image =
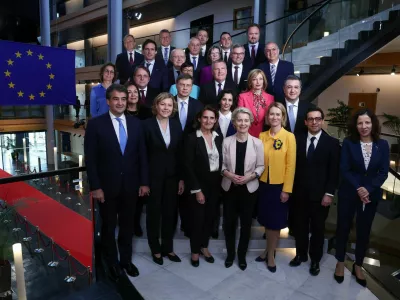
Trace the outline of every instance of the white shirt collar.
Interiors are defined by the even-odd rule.
[[[109,111],[109,114],[112,120],[118,118],[118,117],[111,113],[113,112]],[[125,114],[122,114],[119,118],[124,121],[126,121],[125,116]]]
[[[259,42],[257,42],[253,44],[249,42],[248,43],[250,47],[254,45],[257,47],[255,48],[258,48]]]
[[[193,57],[196,57],[197,60],[200,54],[196,55],[194,55],[190,54],[191,60],[193,60]]]
[[[310,141],[312,137],[315,137],[317,141],[318,142],[322,133],[322,130],[320,130],[319,133],[315,134],[317,135],[312,135],[309,131],[308,134],[308,138]]]
[[[196,129],[196,136],[199,137],[204,137],[202,132],[199,128],[197,131]],[[212,137],[214,140],[216,136],[219,136],[217,132],[214,130],[212,132]]]
[[[145,88],[139,88],[139,94],[141,90],[145,90],[143,91],[147,92],[147,87],[148,89],[147,85]]]
[[[162,47],[162,48],[165,52],[164,48],[165,50],[165,48],[170,49],[170,45],[166,46],[167,47],[163,46]]]
[[[215,80],[215,85],[217,88],[220,83],[224,88],[226,80],[223,81],[219,83],[219,82]]]
[[[299,99],[299,98],[293,103],[289,102],[286,98],[285,100],[286,102],[286,106],[289,107],[290,105],[294,105],[294,106],[298,107]]]
[[[225,115],[224,116],[220,110],[219,114],[219,118],[227,119],[231,120],[232,113],[231,111],[227,114]]]
[[[235,69],[235,66],[238,66],[239,68],[239,69],[243,67],[243,64],[242,63],[237,65],[232,62],[232,69]]]
[[[155,61],[155,59],[154,59],[150,61],[146,61],[145,59],[145,64],[150,63],[148,64],[154,65]]]
[[[275,68],[277,68],[279,61],[279,57],[276,63],[268,63],[271,65],[275,65]]]
[[[184,102],[188,103],[189,101],[190,96],[186,99],[182,99],[177,96],[177,101],[178,103],[183,102]]]

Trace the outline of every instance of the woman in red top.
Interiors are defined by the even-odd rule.
[[[259,69],[255,69],[250,71],[248,75],[247,86],[247,92],[241,93],[238,98],[238,107],[245,107],[251,110],[254,117],[254,121],[251,126],[249,130],[249,134],[257,138],[258,138],[260,133],[263,131],[264,121],[268,107],[274,100],[273,96],[265,92],[268,83],[265,75],[263,71]]]

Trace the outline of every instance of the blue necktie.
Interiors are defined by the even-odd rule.
[[[118,121],[119,125],[119,140],[120,148],[123,155],[127,142],[127,135],[124,126],[123,126],[121,118],[117,117],[116,120]]]
[[[310,144],[308,148],[307,154],[307,158],[309,161],[312,157],[314,153],[315,149],[314,140],[315,142],[316,137],[312,137],[310,141]]]
[[[195,71],[197,67],[196,60],[197,57],[192,57],[192,62],[194,66],[194,69]]]
[[[164,60],[166,66],[168,63],[168,48],[164,48]]]
[[[218,83],[218,91],[217,95],[219,95],[221,93],[222,89],[222,84],[220,83]]]
[[[180,113],[179,114],[180,121],[182,128],[183,131],[184,129],[186,124],[187,118],[186,110],[185,109],[185,104],[186,104],[183,100],[181,103]]]
[[[276,73],[276,69],[274,64],[272,64],[270,65],[270,69],[271,77],[272,85],[274,85],[275,77]]]
[[[289,115],[288,113],[289,118],[290,128],[292,133],[294,132],[295,126],[295,119],[293,109],[294,105],[290,105],[289,108]]]

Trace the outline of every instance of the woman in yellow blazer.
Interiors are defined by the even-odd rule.
[[[296,156],[296,143],[294,135],[284,129],[287,119],[287,114],[283,105],[278,102],[273,102],[267,110],[266,121],[270,126],[270,130],[260,133],[260,139],[264,146],[264,157],[265,169],[260,178],[258,214],[258,222],[266,228],[267,242],[267,246],[265,252],[255,260],[259,261],[266,261],[268,270],[272,272],[276,272],[275,257],[275,251],[280,235],[280,230],[287,227],[288,203],[289,195],[292,191],[295,172]]]

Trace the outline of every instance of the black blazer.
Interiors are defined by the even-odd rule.
[[[85,159],[90,190],[102,189],[106,198],[112,198],[116,197],[122,192],[129,194],[138,193],[139,186],[149,185],[147,157],[146,147],[144,137],[141,121],[134,117],[126,116],[127,132],[128,138],[124,154],[122,154],[118,140],[109,113],[104,114],[89,120],[85,133],[84,146]]]
[[[257,66],[267,60],[266,59],[264,52],[265,44],[259,43],[256,55],[254,64],[252,64],[251,55],[251,54],[249,51],[249,45],[248,43],[242,46],[245,48],[245,56],[244,61],[250,65],[251,69],[253,69]]]
[[[188,111],[187,118],[184,130],[183,131],[184,137],[187,137],[186,136],[194,131],[194,121],[197,114],[203,107],[202,103],[195,99],[191,97],[189,97],[188,106]],[[178,112],[175,114],[173,118],[177,120],[180,125],[179,112],[180,108],[178,105]],[[177,96],[175,96],[175,101],[177,101]]]
[[[294,201],[299,202],[305,202],[309,201],[316,202],[321,202],[325,192],[334,195],[338,184],[339,175],[340,149],[339,141],[322,131],[321,135],[314,153],[311,159],[309,161],[306,156],[307,140],[308,135],[301,135],[296,137],[296,170],[293,191]]]
[[[119,54],[118,54],[116,59],[116,63],[115,63],[118,75],[118,79],[119,79],[121,84],[123,84],[131,78],[136,67],[141,64],[144,60],[144,56],[138,52],[134,51],[134,62],[132,66],[129,63],[127,51],[125,51]]]
[[[279,61],[275,76],[274,85],[272,85],[272,80],[270,70],[270,65],[268,61],[266,61],[258,66],[257,68],[262,70],[265,74],[267,79],[268,84],[266,92],[274,96],[276,101],[284,101],[285,98],[283,90],[283,86],[286,79],[289,75],[294,75],[294,67],[293,63],[283,60],[279,60]]]
[[[157,49],[156,60],[157,60],[161,61],[164,65],[165,66],[164,58],[164,54],[160,45]],[[170,46],[169,57],[168,62],[166,66],[168,68],[172,67],[173,66],[171,60],[170,62],[171,52],[176,48],[172,46]]]
[[[174,73],[174,69],[172,65],[169,69],[168,67],[167,75],[168,81],[168,92],[170,88],[170,87],[175,84],[176,84]]]
[[[156,89],[160,91],[165,91],[169,88],[168,83],[168,70],[165,66],[163,61],[157,60],[155,60],[155,61],[148,86],[154,89]],[[146,67],[146,63],[144,60],[141,64],[141,65]]]
[[[167,148],[160,130],[156,117],[149,118],[143,122],[144,132],[147,149],[147,153],[149,168],[150,184],[153,179],[177,176],[181,179],[183,178],[182,165],[182,154],[183,142],[182,138],[183,136],[180,123],[174,119],[169,119],[170,138],[171,137],[169,148]]]
[[[188,190],[195,190],[202,189],[203,185],[204,179],[208,177],[210,170],[209,160],[206,147],[205,140],[201,137],[196,137],[196,132],[192,132],[184,141],[184,166],[186,178],[185,184]],[[219,171],[221,171],[222,165],[222,144],[223,140],[221,136],[215,136],[215,143],[219,153]]]
[[[145,103],[144,105],[149,108],[151,108],[153,104],[154,99],[157,97],[161,90],[153,88],[149,86],[147,88],[147,91],[145,99]],[[139,99],[141,95],[139,90]]]
[[[153,115],[151,109],[143,105],[139,105],[137,111],[133,113],[128,111],[129,110],[125,110],[125,115],[133,116],[137,118],[142,121],[152,117]]]
[[[286,130],[295,134],[296,136],[300,134],[301,135],[306,134],[308,130],[306,125],[305,124],[304,119],[305,121],[305,116],[309,108],[315,107],[316,106],[306,100],[302,100],[300,99],[299,101],[297,114],[295,128],[294,132],[292,132],[290,128],[289,117],[287,117],[287,123],[285,128]],[[286,106],[286,102],[284,99],[282,103],[284,105],[288,115],[288,109]]]
[[[194,80],[194,84],[198,85],[199,83],[200,70],[204,67],[208,65],[206,60],[204,56],[199,55],[198,58],[197,66],[195,71],[194,72],[193,76]],[[186,53],[186,62],[191,62],[189,53]]]
[[[214,106],[217,107],[218,103],[218,97],[217,92],[215,86],[215,82],[213,79],[213,81],[207,84],[201,86],[200,89],[199,101],[200,101],[205,105],[209,104]],[[230,89],[234,91],[235,95],[233,95],[235,98],[236,94],[236,86],[233,81],[228,80],[226,77],[224,89]]]
[[[211,46],[208,44],[206,44],[206,48],[204,54],[205,55],[201,55],[201,49],[199,55],[204,58],[205,58],[206,65],[207,63],[208,65],[207,59],[207,55],[209,50]],[[188,56],[190,52],[189,48],[185,48],[185,54]]]
[[[243,61],[242,65],[243,67],[242,73],[240,79],[239,78],[239,82],[238,86],[236,83],[236,90],[238,94],[244,92],[247,88],[248,73],[250,72],[251,68],[250,63],[248,62]],[[232,63],[228,63],[227,68],[227,80],[234,82],[234,79],[232,73]]]

